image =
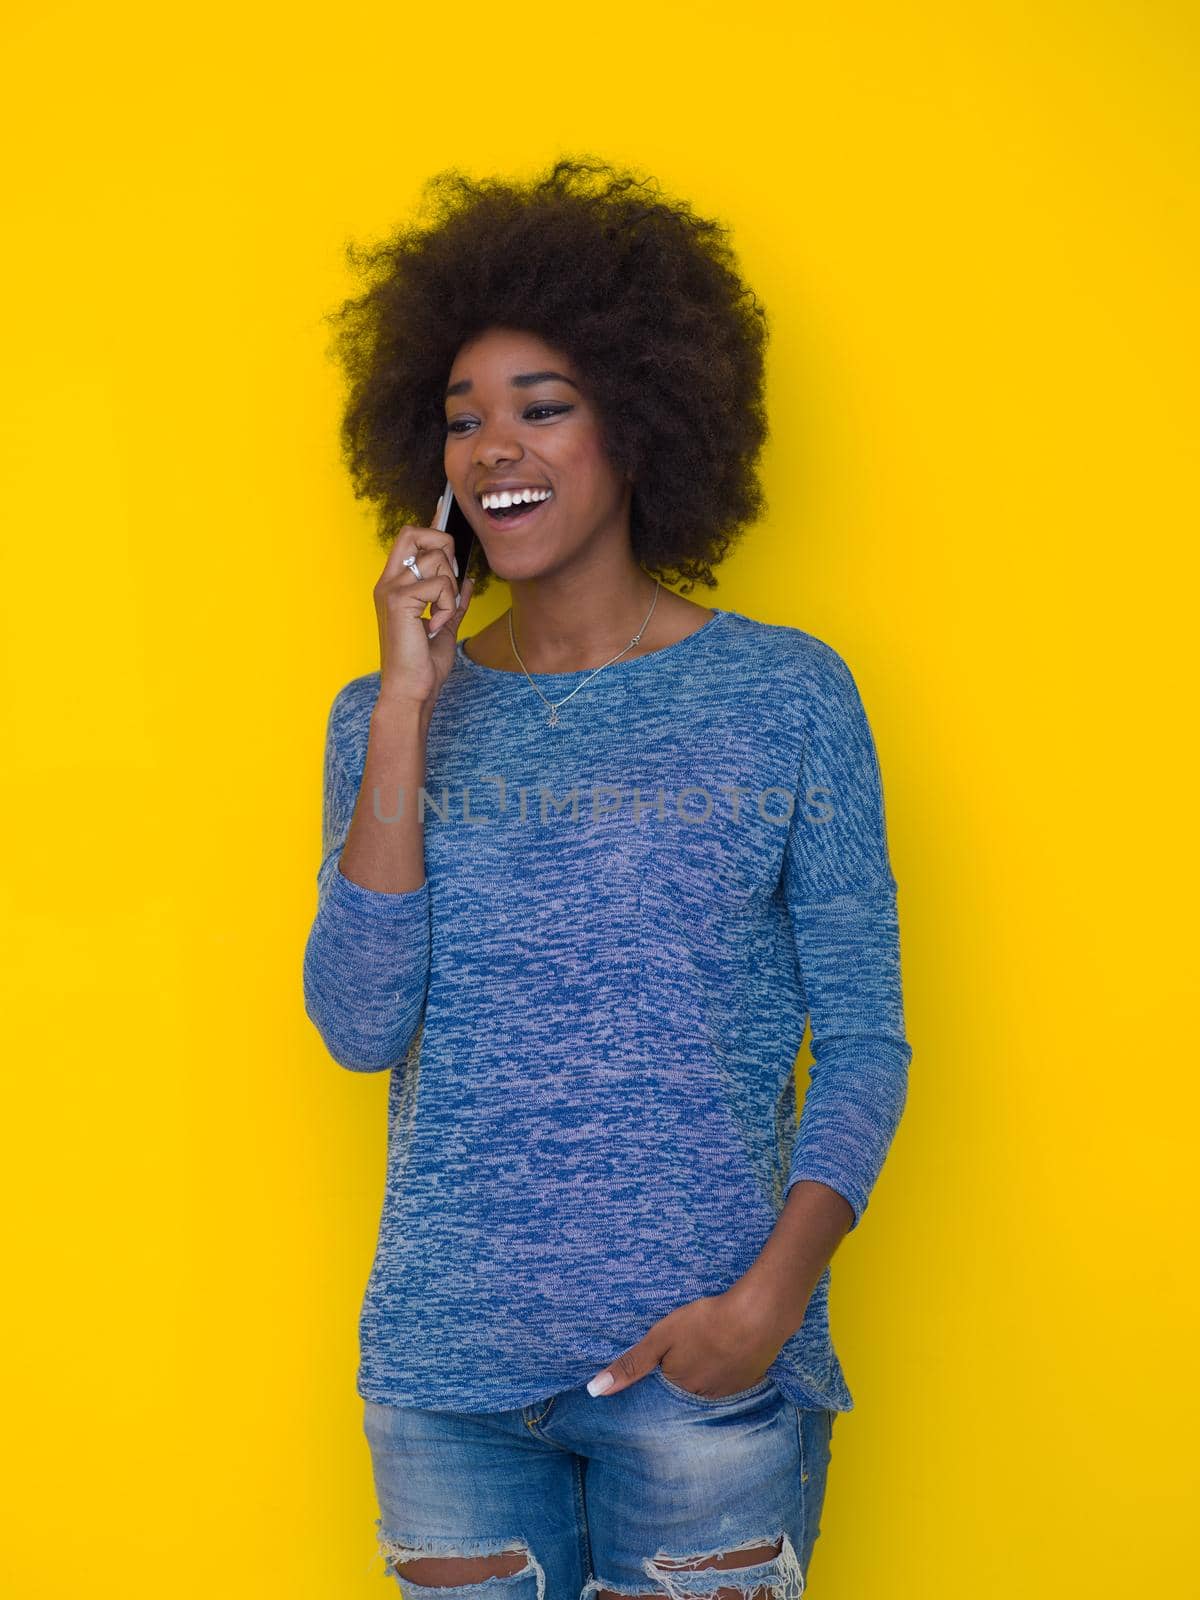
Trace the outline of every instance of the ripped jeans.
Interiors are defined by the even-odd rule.
[[[365,1400],[364,1422],[380,1510],[377,1526],[380,1551],[405,1600],[604,1600],[601,1591],[621,1596],[666,1595],[673,1600],[706,1600],[718,1593],[747,1600],[796,1600],[806,1588],[810,1555],[819,1530],[835,1412],[799,1408],[767,1376],[745,1391],[713,1400],[691,1394],[656,1369],[615,1395],[591,1397],[583,1385],[517,1409],[479,1414],[389,1406]],[[485,1576],[452,1585],[416,1582],[395,1567],[430,1557],[505,1557]]]

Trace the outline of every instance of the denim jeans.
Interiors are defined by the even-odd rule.
[[[800,1408],[768,1376],[744,1391],[714,1400],[691,1394],[656,1369],[615,1395],[591,1397],[583,1385],[512,1410],[474,1414],[364,1402],[364,1422],[381,1516],[376,1523],[381,1554],[409,1600],[556,1600],[591,1600],[601,1588],[625,1595],[665,1594],[677,1600],[711,1596],[720,1588],[793,1600],[803,1592],[824,1498],[835,1411]],[[514,1573],[453,1586],[422,1584],[398,1575],[395,1567],[428,1556],[479,1556],[520,1551],[528,1561]],[[778,1553],[743,1566],[662,1566],[779,1545]]]

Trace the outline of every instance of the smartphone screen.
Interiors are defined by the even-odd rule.
[[[433,525],[440,531],[449,531],[453,537],[460,584],[466,576],[475,538],[474,531],[454,496],[449,480],[447,479],[438,516]]]

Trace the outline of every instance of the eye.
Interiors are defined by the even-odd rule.
[[[523,416],[534,419],[540,415],[553,416],[565,414],[571,411],[573,406],[561,404],[540,403],[527,409]],[[471,426],[471,418],[459,418],[447,424],[447,432],[452,434],[461,433],[467,427]]]

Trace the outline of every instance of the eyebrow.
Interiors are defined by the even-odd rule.
[[[515,375],[510,380],[511,386],[519,388],[532,387],[543,381],[557,380],[568,384],[578,391],[579,386],[564,374],[551,370]],[[456,395],[468,393],[472,386],[471,379],[463,379],[449,386],[444,394],[447,400]]]

